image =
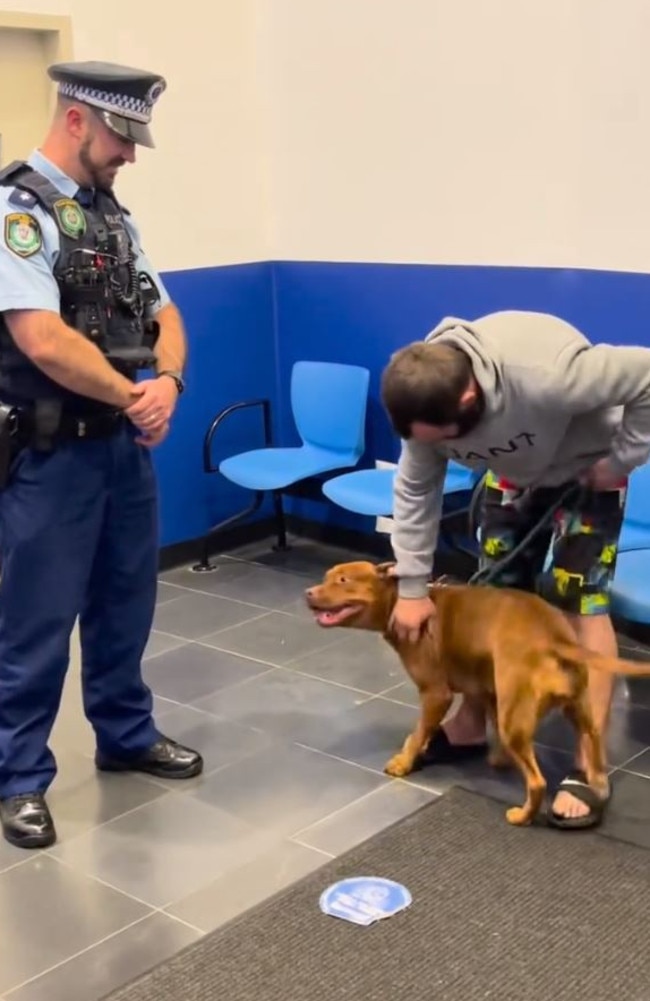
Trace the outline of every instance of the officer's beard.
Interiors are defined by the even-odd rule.
[[[124,165],[126,161],[121,157],[114,157],[106,163],[99,164],[93,160],[91,152],[92,136],[84,141],[79,150],[79,161],[88,175],[90,186],[106,190],[112,189],[116,174],[116,169]]]

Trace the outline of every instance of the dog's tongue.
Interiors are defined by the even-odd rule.
[[[327,610],[318,613],[316,617],[318,623],[323,626],[331,626],[335,625],[340,621],[345,618],[346,612],[346,608],[341,609]]]

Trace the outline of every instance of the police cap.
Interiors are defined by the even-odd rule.
[[[148,72],[106,62],[88,61],[55,64],[48,68],[49,77],[57,82],[60,96],[89,105],[98,110],[108,128],[121,137],[144,146],[153,147],[154,143],[149,128],[154,104],[166,88],[166,81],[162,76]]]

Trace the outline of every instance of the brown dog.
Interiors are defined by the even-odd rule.
[[[544,800],[546,784],[535,757],[533,743],[538,724],[552,707],[560,707],[586,742],[588,783],[601,795],[606,794],[607,783],[601,737],[595,728],[587,695],[589,667],[615,674],[650,676],[650,667],[589,652],[581,647],[563,614],[538,596],[514,589],[467,585],[431,586],[429,594],[436,610],[433,628],[426,629],[417,643],[399,640],[390,629],[391,617],[398,593],[392,564],[377,565],[361,561],[337,565],[327,572],[321,584],[306,590],[307,601],[321,627],[347,627],[380,632],[397,653],[420,694],[420,715],[414,731],[407,737],[400,752],[387,762],[384,771],[399,778],[410,772],[449,709],[455,692],[482,697],[500,742],[488,759],[494,766],[513,761],[523,774],[527,793],[525,805],[507,810],[507,820],[514,825],[530,824]]]

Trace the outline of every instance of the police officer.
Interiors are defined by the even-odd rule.
[[[188,778],[202,772],[202,756],[159,733],[152,718],[152,695],[141,676],[141,661],[154,614],[158,561],[157,498],[150,449],[165,438],[183,382],[185,335],[180,315],[140,246],[138,228],[112,192],[119,167],[135,160],[135,145],[154,146],[149,127],[153,106],[167,85],[161,76],[110,64],[92,62],[54,65],[48,73],[58,84],[57,105],[48,135],[39,150],[0,171],[0,557],[0,815],[6,840],[27,849],[53,844],[57,835],[44,796],[56,773],[56,762],[47,744],[61,698],[73,625],[79,617],[84,708],[96,735],[96,767],[103,770],[135,770],[166,778]]]

